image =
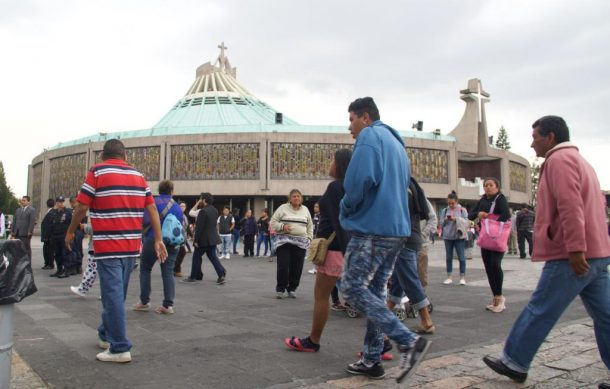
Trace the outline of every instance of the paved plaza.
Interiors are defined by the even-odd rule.
[[[102,363],[95,360],[100,306],[98,286],[86,299],[69,292],[69,285],[77,284],[77,276],[66,279],[48,278],[48,271],[39,270],[42,265],[40,243],[33,248],[35,278],[39,292],[15,306],[15,348],[12,383],[14,389],[43,387],[70,388],[351,388],[395,387],[397,359],[384,363],[388,375],[385,380],[371,381],[362,377],[351,377],[343,370],[347,363],[355,361],[362,344],[365,327],[364,318],[348,318],[344,312],[331,312],[319,353],[300,353],[289,350],[281,343],[284,337],[307,335],[309,331],[313,301],[313,276],[304,271],[296,299],[275,300],[275,263],[265,258],[254,259],[235,256],[222,262],[227,269],[227,284],[215,285],[216,276],[208,261],[204,260],[204,281],[194,284],[177,283],[174,315],[160,315],[153,312],[135,312],[129,309],[138,300],[139,290],[138,271],[133,273],[127,302],[129,335],[134,344],[132,351],[133,362],[122,365]],[[482,263],[476,252],[473,260],[468,261],[467,286],[444,286],[444,245],[438,242],[431,247],[428,294],[434,305],[433,317],[437,333],[428,337],[433,341],[430,354],[410,381],[403,383],[402,387],[429,388],[505,388],[524,387],[547,388],[597,388],[597,382],[610,381],[610,374],[600,360],[589,319],[579,299],[571,305],[539,353],[526,383],[517,384],[492,372],[481,361],[481,356],[498,351],[510,327],[534,288],[542,265],[508,255],[504,261],[507,310],[499,315],[484,311],[491,298]],[[162,283],[157,266],[153,273],[152,306],[160,305],[162,298]],[[415,326],[419,320],[410,318],[405,320],[408,326]],[[190,269],[190,255],[186,256],[184,269]]]

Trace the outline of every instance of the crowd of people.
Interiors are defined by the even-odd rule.
[[[541,169],[536,212],[524,203],[518,213],[512,212],[497,177],[486,177],[483,182],[484,195],[467,211],[454,191],[447,196],[447,205],[438,214],[415,179],[411,175],[402,137],[392,128],[380,120],[379,110],[371,97],[354,100],[349,107],[349,130],[356,141],[353,150],[338,149],[329,165],[330,184],[317,203],[313,216],[304,204],[300,189],[291,190],[287,201],[271,214],[264,208],[257,220],[250,209],[240,219],[240,212],[224,207],[220,215],[211,194],[205,191],[192,209],[173,200],[173,183],[167,179],[159,182],[158,195],[153,196],[142,175],[125,162],[125,148],[118,139],[105,142],[101,163],[92,166],[78,195],[70,200],[71,208],[65,207],[62,195],[50,201],[41,225],[45,269],[56,270],[51,276],[62,278],[83,273],[81,283],[71,288],[74,293],[84,296],[99,275],[103,309],[97,344],[105,350],[96,356],[100,361],[129,362],[132,345],[126,335],[126,319],[123,307],[131,270],[139,257],[140,299],[132,308],[137,311],[151,310],[151,270],[156,262],[160,262],[164,301],[154,310],[161,315],[174,313],[175,278],[182,276],[181,264],[187,252],[192,252],[191,272],[182,282],[191,284],[203,280],[202,259],[205,253],[214,268],[219,286],[226,282],[227,272],[221,261],[237,253],[237,240],[242,237],[245,257],[260,256],[263,244],[263,255],[277,255],[275,297],[296,299],[307,251],[314,238],[328,244],[323,262],[316,266],[311,329],[308,335],[287,337],[283,343],[293,351],[318,352],[330,309],[353,308],[368,319],[360,358],[346,367],[347,373],[380,379],[386,376],[382,362],[395,345],[400,354],[398,383],[411,376],[429,349],[436,328],[430,314],[430,302],[428,298],[428,247],[436,233],[443,238],[446,250],[446,278],[443,285],[452,285],[454,252],[459,260],[459,285],[467,285],[465,245],[475,229],[492,297],[485,309],[495,314],[506,310],[503,282],[502,260],[506,252],[525,258],[546,262],[538,286],[512,328],[500,356],[486,356],[483,361],[496,372],[519,382],[525,381],[533,356],[568,304],[579,294],[593,320],[596,338],[603,363],[610,369],[610,246],[605,217],[605,203],[594,171],[569,141],[569,130],[563,118],[546,115],[532,125],[532,145],[538,156],[547,158]],[[31,260],[30,242],[35,224],[35,212],[25,195],[16,216],[12,236],[22,241]],[[406,298],[419,314],[420,325],[409,330],[393,311]],[[90,235],[87,265],[83,272],[83,236]],[[491,226],[500,226],[496,237]],[[193,250],[188,244],[192,233]],[[193,226],[188,217],[196,219]]]

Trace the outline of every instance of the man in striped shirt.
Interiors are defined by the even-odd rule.
[[[66,246],[70,247],[79,222],[89,211],[93,234],[93,249],[99,276],[103,308],[102,321],[98,329],[99,341],[98,346],[106,350],[96,355],[98,360],[106,362],[130,362],[132,344],[127,337],[127,326],[124,305],[130,276],[134,263],[140,251],[144,210],[148,212],[154,234],[154,246],[157,257],[161,263],[167,258],[167,252],[162,240],[159,215],[150,190],[142,174],[125,162],[125,148],[122,142],[116,139],[110,139],[104,145],[102,156],[102,163],[94,165],[89,171],[78,195],[74,215],[66,236]]]

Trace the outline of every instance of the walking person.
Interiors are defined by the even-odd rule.
[[[14,221],[11,233],[13,239],[18,239],[22,241],[26,250],[30,263],[32,258],[31,244],[31,240],[36,222],[36,216],[37,212],[35,208],[30,205],[31,198],[26,195],[20,201],[21,206],[15,210],[14,217]]]
[[[427,352],[430,342],[410,331],[386,306],[386,286],[394,265],[397,254],[411,231],[407,194],[409,183],[409,162],[401,136],[392,128],[381,122],[379,112],[372,98],[366,97],[355,100],[349,107],[350,132],[356,140],[353,150],[353,155],[344,180],[345,195],[340,203],[340,221],[342,228],[352,234],[346,249],[344,267],[339,289],[347,302],[367,318],[367,325],[362,358],[356,362],[348,365],[346,370],[351,374],[362,375],[375,379],[382,379],[386,374],[381,362],[385,334],[396,343],[401,354],[397,382],[401,381],[413,373]]]
[[[220,262],[217,256],[217,246],[220,242],[220,238],[217,229],[218,211],[213,205],[213,198],[212,194],[208,192],[204,192],[195,207],[198,209],[193,244],[194,248],[190,277],[181,281],[187,283],[194,283],[203,279],[202,264],[203,255],[206,254],[217,274],[217,279],[216,283],[220,285],[226,283],[226,271]]]
[[[257,224],[255,219],[251,210],[247,210],[245,216],[242,220],[241,233],[244,238],[244,257],[254,257],[254,245],[255,237],[257,233]]]
[[[459,261],[460,279],[460,285],[466,285],[465,275],[466,271],[465,248],[465,241],[468,237],[468,232],[469,224],[467,211],[458,202],[457,192],[453,191],[448,195],[447,202],[448,206],[442,210],[440,217],[441,235],[444,241],[446,252],[446,265],[447,279],[442,283],[448,285],[452,284],[453,255],[454,249],[457,253]]]
[[[143,175],[125,162],[125,147],[120,140],[112,139],[105,142],[102,153],[102,162],[93,166],[88,172],[84,183],[77,197],[77,204],[65,240],[66,247],[70,247],[74,238],[74,234],[82,219],[91,208],[90,218],[93,229],[93,249],[100,281],[101,298],[103,307],[101,324],[98,328],[98,346],[106,350],[96,355],[97,360],[105,362],[125,363],[131,361],[131,342],[127,336],[127,325],[124,304],[134,260],[140,255],[142,220],[144,211],[148,212],[154,237],[154,248],[159,261],[164,262],[168,254],[162,240],[160,222],[154,200]],[[129,212],[117,212],[118,208]]]
[[[235,225],[235,221],[232,215],[230,215],[230,209],[227,205],[223,209],[223,214],[219,216],[217,222],[218,230],[222,245],[220,251],[221,255],[220,255],[219,259],[230,259],[231,249],[231,245],[232,231]]]
[[[525,259],[527,255],[525,249],[525,241],[527,241],[528,247],[527,253],[532,257],[533,249],[533,230],[535,219],[535,215],[534,213],[527,204],[523,204],[521,211],[517,213],[516,222],[519,254],[521,259]]]
[[[139,277],[140,279],[140,301],[133,305],[133,311],[150,311],[151,277],[151,272],[154,265],[157,260],[154,248],[154,237],[153,232],[150,227],[150,221],[146,214],[143,221],[144,225]],[[167,241],[166,244],[167,255],[166,260],[160,263],[163,286],[163,303],[155,309],[155,312],[161,314],[174,314],[175,283],[174,276],[175,261],[177,257],[180,245],[172,245]],[[154,197],[156,208],[159,215],[161,227],[167,219],[171,214],[179,224],[182,225],[184,215],[178,203],[172,198],[174,187],[173,181],[167,180],[161,180],[158,186],[158,195]],[[183,236],[184,232],[182,229],[179,233]]]
[[[331,235],[335,234],[329,246],[324,264],[317,266],[316,279],[314,289],[314,303],[311,330],[309,336],[300,338],[295,337],[284,339],[286,346],[296,351],[315,352],[319,350],[322,333],[328,318],[330,308],[329,297],[343,271],[344,254],[350,237],[341,226],[339,220],[339,204],[344,195],[343,182],[352,154],[350,149],[339,149],[335,153],[329,169],[329,174],[333,179],[319,201],[320,219],[316,237],[329,239]]]
[[[187,206],[185,202],[180,202],[180,208],[183,213],[182,223],[182,227],[184,243],[180,245],[177,257],[174,266],[174,277],[182,277],[182,264],[187,252],[191,252],[191,250],[188,242],[189,232],[189,222],[188,217],[186,213]]]
[[[309,210],[302,204],[303,198],[299,189],[292,189],[289,195],[289,202],[281,205],[274,213],[271,219],[271,228],[276,231],[275,246],[277,257],[276,298],[281,299],[285,296],[286,291],[288,298],[296,298],[295,292],[300,283],[306,251],[313,237],[313,222]]]
[[[426,197],[426,201],[428,208],[428,219],[422,219],[420,223],[421,233],[421,248],[417,255],[417,270],[420,281],[425,293],[427,291],[428,281],[428,265],[429,261],[428,252],[429,246],[431,241],[434,242],[434,236],[436,235],[438,220],[436,213],[433,206]]]
[[[41,222],[41,241],[43,242],[43,246],[42,250],[43,252],[44,266],[41,268],[44,270],[50,270],[54,269],[54,251],[53,244],[51,238],[51,227],[52,221],[53,211],[55,207],[55,199],[49,198],[46,203],[48,209],[46,213]]]
[[[498,179],[492,177],[484,178],[484,194],[475,206],[471,210],[468,215],[469,219],[473,220],[478,219],[481,223],[488,218],[492,218],[500,222],[505,222],[510,220],[511,216],[510,211],[506,197],[500,192],[500,183]],[[481,254],[488,280],[493,296],[492,303],[486,306],[486,309],[494,313],[500,313],[506,309],[506,300],[502,292],[503,282],[502,260],[505,252],[495,251],[481,247]]]
[[[545,162],[541,165],[537,195],[537,215],[534,226],[534,239],[536,243],[531,260],[545,262],[538,284],[528,303],[514,323],[499,357],[487,355],[483,360],[495,372],[518,382],[524,382],[539,347],[567,307],[579,295],[592,320],[597,344],[602,362],[610,371],[610,240],[606,231],[606,212],[605,202],[596,173],[591,166],[580,154],[577,147],[571,143],[569,130],[564,120],[557,116],[545,116],[535,121],[532,126],[532,147],[538,157],[545,157]],[[608,387],[607,383],[598,387]]]
[[[258,235],[256,245],[256,256],[260,258],[260,249],[261,243],[264,243],[264,252],[263,256],[267,256],[268,249],[270,244],[269,231],[269,225],[270,219],[268,215],[268,209],[264,208],[262,211],[261,217],[258,219],[257,224]]]

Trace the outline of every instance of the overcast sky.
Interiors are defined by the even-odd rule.
[[[439,127],[444,134],[450,132],[460,120],[466,104],[459,99],[459,90],[466,88],[468,78],[480,78],[492,101],[487,106],[488,130],[494,136],[501,125],[508,129],[512,150],[531,160],[535,153],[529,148],[532,121],[547,113],[563,116],[571,128],[572,139],[597,170],[603,189],[610,189],[609,147],[610,133],[610,4],[607,0],[553,1],[512,0],[412,1],[306,1],[266,0],[250,1],[156,0],[85,2],[81,1],[0,0],[0,128],[3,140],[0,155],[10,185],[18,197],[26,193],[28,163],[45,148],[60,142],[96,133],[150,128],[180,99],[194,80],[196,66],[218,57],[217,45],[224,40],[231,63],[237,67],[237,79],[252,93],[301,124],[348,125],[346,107],[354,98],[369,95],[376,99],[383,120],[397,129],[409,130],[412,123],[422,119],[426,132]]]

